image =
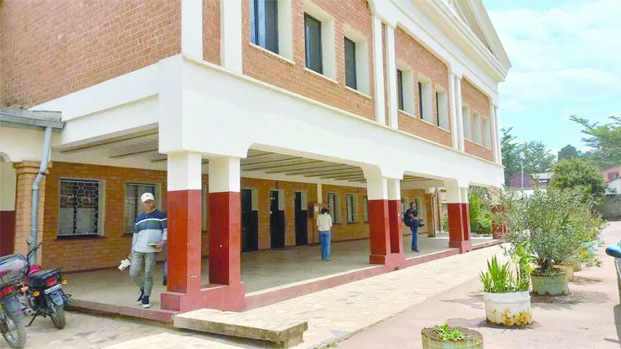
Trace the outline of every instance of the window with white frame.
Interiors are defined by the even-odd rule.
[[[427,79],[422,79],[418,81],[419,97],[419,111],[421,119],[433,123],[432,104],[432,89],[431,82]]]
[[[328,205],[329,213],[331,216],[333,222],[335,222],[339,221],[338,216],[339,218],[339,208],[338,195],[335,193],[328,193]]]
[[[357,195],[353,194],[347,194],[346,196],[347,212],[347,221],[348,223],[357,222],[358,220],[358,204]]]
[[[413,72],[408,67],[400,64],[397,70],[397,85],[399,104],[399,109],[409,114],[414,115],[414,83]]]
[[[303,6],[304,10],[305,46],[306,68],[329,77],[327,78],[336,79],[335,48],[335,41],[334,18],[317,5],[309,1],[304,1]]]
[[[463,108],[462,106],[462,119],[464,138],[468,140],[472,140],[472,129],[470,113],[470,109],[468,106],[464,106]]]
[[[473,134],[474,142],[477,144],[482,144],[482,133],[481,118],[480,114],[476,113],[474,113],[473,118],[473,129],[474,127]]]
[[[346,85],[363,93],[370,94],[369,79],[368,43],[365,36],[351,28],[347,23],[343,27],[345,35],[344,44],[346,79]]]
[[[438,90],[436,93],[436,97],[437,121],[437,125],[440,127],[448,130],[449,128],[448,97],[446,91]]]
[[[291,8],[291,0],[249,0],[250,6],[250,22],[251,42],[272,52],[280,55],[288,59],[292,59],[293,55],[292,48]]]
[[[102,235],[102,196],[103,191],[101,183],[97,180],[86,180],[60,179],[59,207],[58,218],[59,223],[57,236]]]
[[[490,148],[491,148],[491,124],[489,118],[483,118],[483,143],[485,147]]]
[[[363,198],[363,218],[364,222],[368,222],[369,220],[369,213],[368,202],[368,198],[369,197],[365,196]]]
[[[143,193],[152,193],[156,199],[157,198],[156,191],[156,184],[138,183],[125,183],[125,194],[124,211],[125,233],[133,233],[134,229],[136,216],[141,212],[142,208],[141,197]]]

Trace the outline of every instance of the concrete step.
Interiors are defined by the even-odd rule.
[[[226,312],[209,309],[198,310],[176,315],[173,317],[173,325],[177,328],[186,329],[208,333],[244,338],[266,341],[273,343],[276,347],[286,348],[297,345],[303,341],[303,333],[308,329],[308,325],[307,321],[291,320],[280,317],[272,317],[270,318],[258,317],[249,313]]]

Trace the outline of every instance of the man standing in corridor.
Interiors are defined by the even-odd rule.
[[[144,309],[152,307],[149,297],[152,291],[156,260],[157,253],[161,251],[167,240],[167,221],[165,213],[155,209],[154,197],[153,194],[146,192],[140,197],[145,211],[137,216],[133,235],[132,244],[130,275],[140,290],[140,294],[137,301]],[[141,275],[144,264],[144,277]]]

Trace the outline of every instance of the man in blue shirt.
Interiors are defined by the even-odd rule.
[[[140,197],[145,211],[137,216],[132,241],[131,263],[129,273],[132,278],[140,290],[140,294],[137,303],[142,305],[145,309],[152,306],[149,299],[153,285],[153,279],[155,271],[156,257],[157,253],[160,252],[165,245],[167,240],[167,221],[165,213],[154,208],[154,196],[150,193],[145,193]],[[144,264],[144,277],[141,275]]]

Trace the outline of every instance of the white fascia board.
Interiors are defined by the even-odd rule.
[[[249,77],[232,73],[210,63],[183,57],[183,80],[182,112],[174,121],[183,126],[159,133],[161,153],[184,150],[221,156],[246,157],[249,148],[264,149],[287,149],[290,154],[316,159],[356,165],[365,168],[370,166],[381,168],[381,176],[397,178],[407,171],[427,176],[440,176],[444,178],[454,178],[462,182],[476,181],[496,185],[503,177],[502,167],[494,163],[461,153],[453,149],[398,130],[391,129],[374,121],[338,109]]]
[[[68,121],[135,101],[157,95],[158,91],[158,86],[157,82],[158,74],[158,64],[154,64],[114,78],[92,86],[35,106],[30,110],[53,110],[62,112],[62,121]]]

